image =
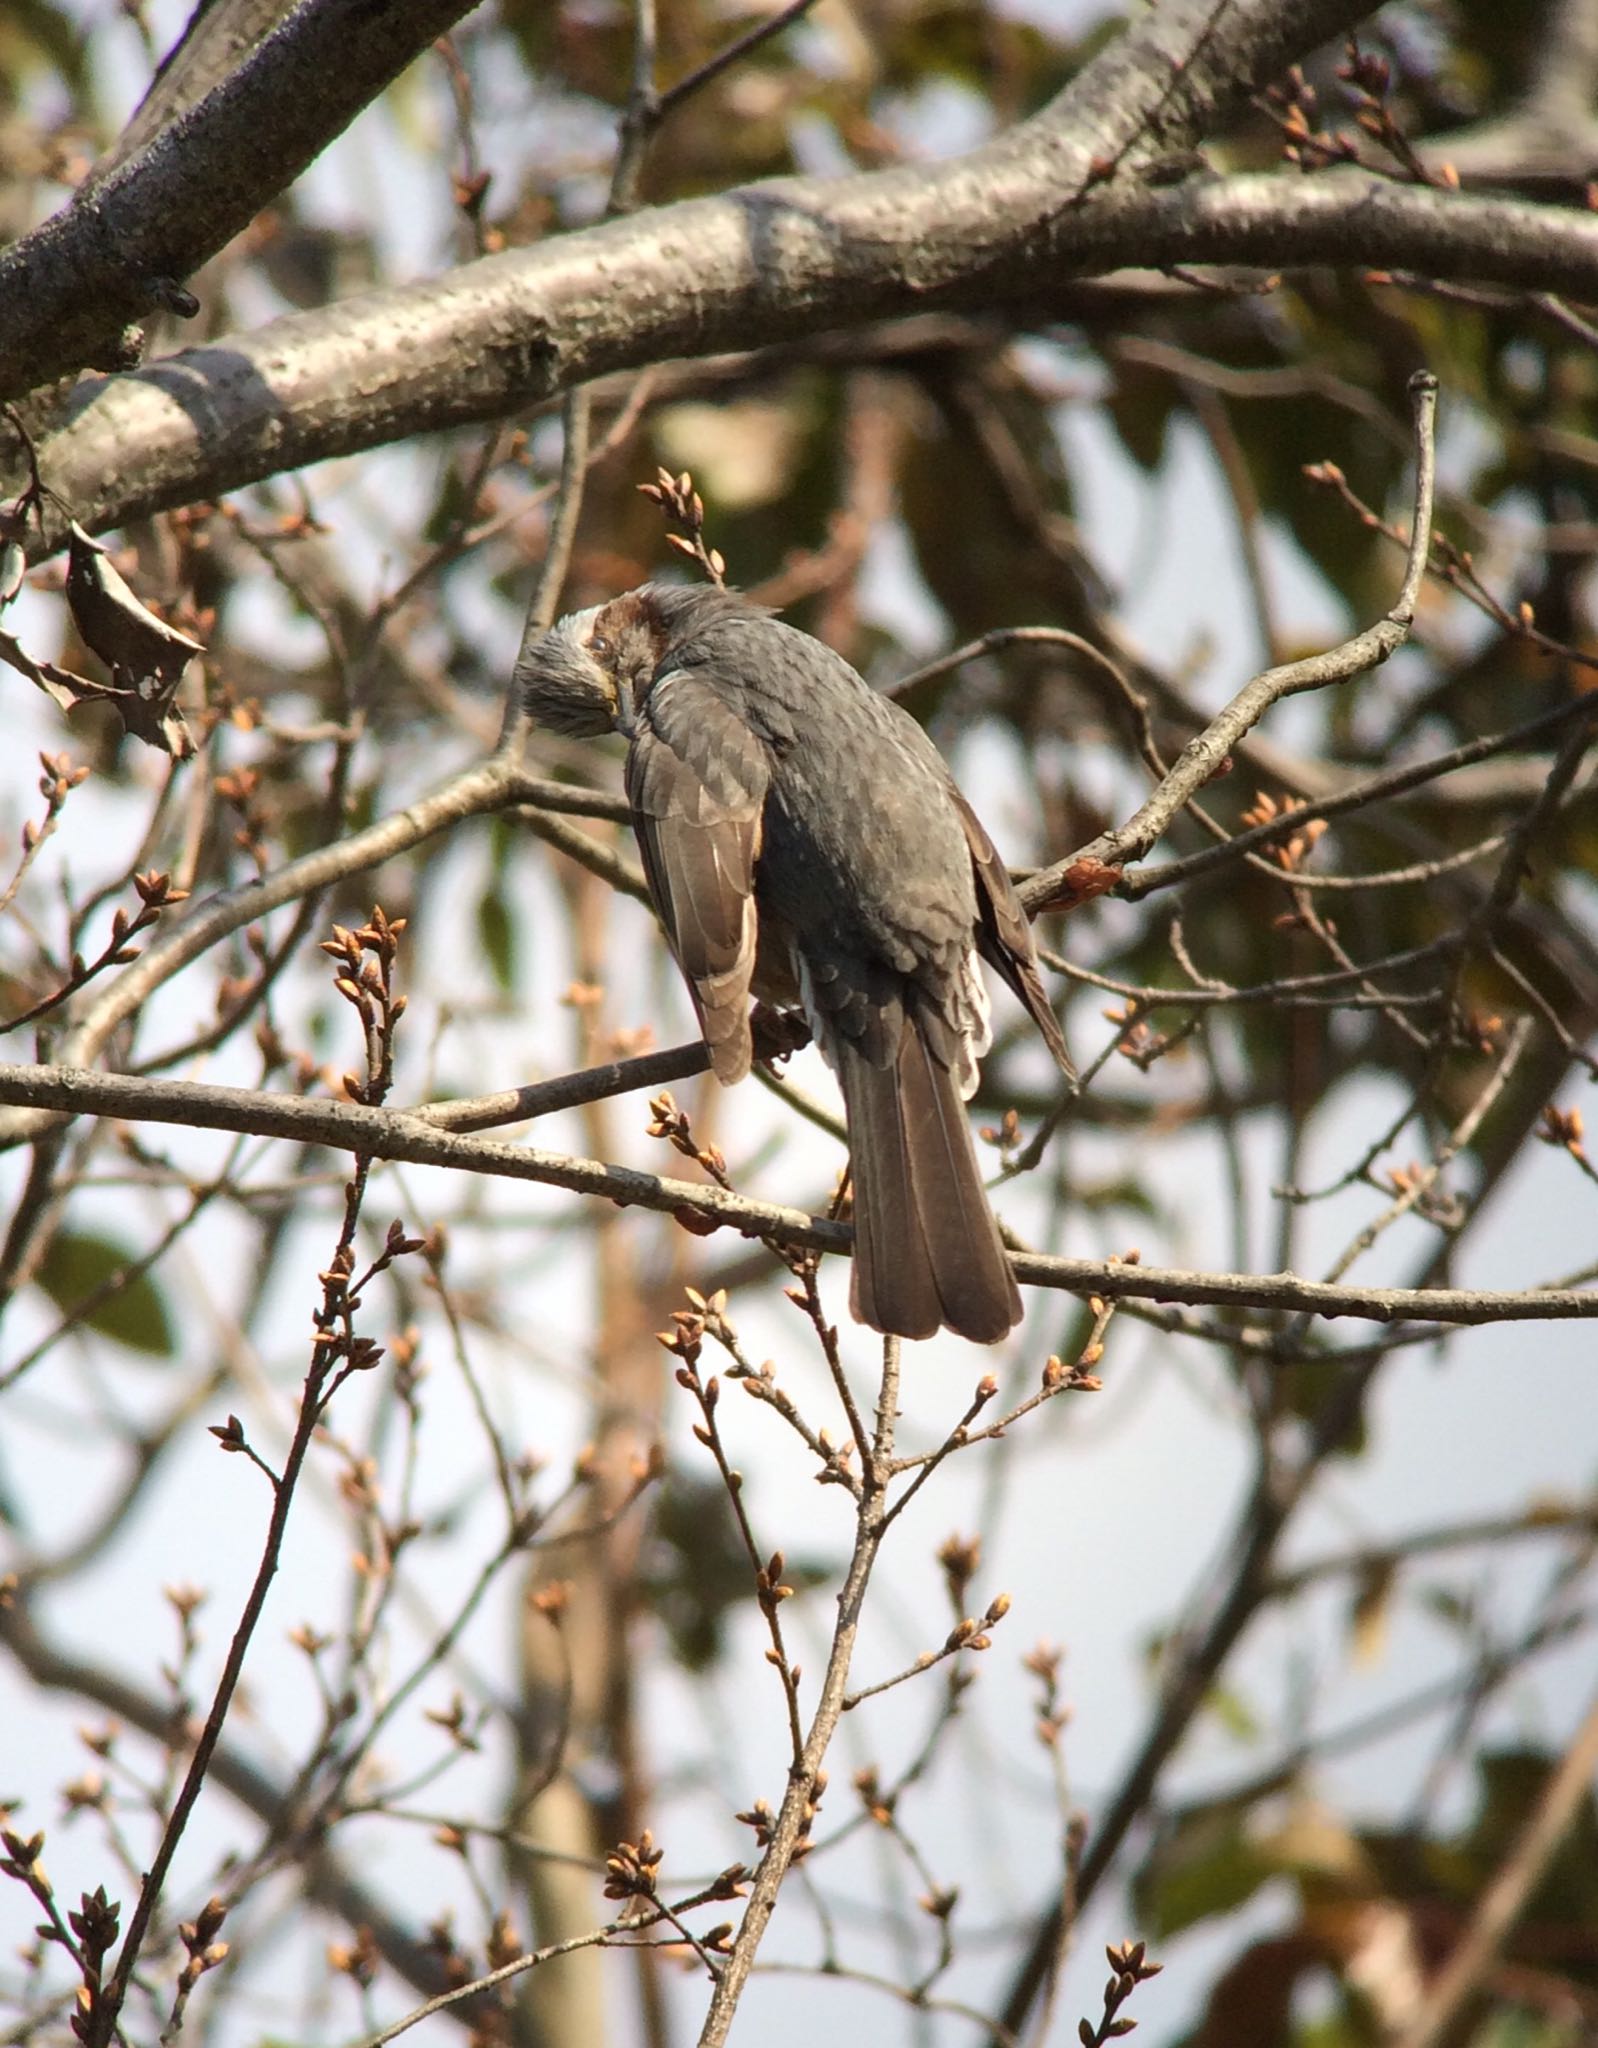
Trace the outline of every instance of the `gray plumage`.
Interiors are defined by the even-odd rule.
[[[978,954],[996,968],[1030,1011],[1063,1070],[1072,1071],[1062,1035],[1039,979],[1029,926],[995,850],[920,726],[827,647],[729,591],[648,586],[559,622],[530,652],[517,677],[535,722],[570,735],[621,729],[631,741],[625,778],[653,900],[694,998],[718,1079],[736,1082],[751,1065],[750,998],[802,1008],[843,1093],[851,1144],[856,1242],[850,1304],[859,1319],[884,1332],[924,1338],[944,1324],[976,1342],[996,1342],[1021,1318],[1021,1304],[985,1193],[964,1106],[991,1035]]]

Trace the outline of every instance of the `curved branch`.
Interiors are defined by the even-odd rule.
[[[469,817],[524,804],[534,819],[551,810],[616,819],[630,815],[622,800],[524,775],[509,757],[498,753],[449,779],[435,790],[363,830],[313,850],[256,881],[209,896],[163,926],[154,943],[107,986],[91,989],[72,1012],[72,1028],[61,1048],[67,1066],[87,1065],[97,1057],[110,1036],[160,986],[224,937],[287,903],[304,899],[337,882],[365,872]],[[17,1116],[0,1120],[0,1147],[33,1138],[48,1120]]]
[[[1194,179],[1179,187],[1108,195],[1091,211],[1091,234],[1076,238],[1084,254],[1102,240],[1138,250],[1144,263],[1207,262],[1297,268],[1320,265],[1423,271],[1431,276],[1567,294],[1582,301],[1598,298],[1598,217],[1583,209],[1475,196],[1398,183],[1362,172],[1337,170],[1311,177],[1269,173]]]
[[[1033,917],[1043,909],[1066,907],[1101,888],[1106,875],[1145,855],[1177,814],[1220,770],[1231,753],[1271,707],[1289,696],[1346,680],[1384,663],[1409,637],[1430,551],[1435,485],[1435,419],[1439,381],[1424,369],[1410,378],[1417,474],[1414,515],[1400,594],[1383,618],[1331,650],[1268,669],[1248,682],[1191,742],[1131,819],[1120,828],[1102,833],[1080,851],[1026,879],[1018,894]]]

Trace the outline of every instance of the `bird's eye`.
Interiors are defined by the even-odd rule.
[[[596,634],[592,636],[589,644],[591,652],[595,654],[607,654],[611,651],[610,642],[605,636]]]

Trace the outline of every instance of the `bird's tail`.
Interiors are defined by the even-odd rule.
[[[933,1057],[911,1018],[906,1018],[894,1064],[878,1068],[847,1042],[838,1047],[838,1071],[850,1132],[855,1236],[851,1305],[856,1318],[880,1331],[908,1338],[926,1338],[945,1325],[974,1343],[996,1343],[1022,1318],[1021,1302],[986,1196],[963,1102],[953,1074]]]

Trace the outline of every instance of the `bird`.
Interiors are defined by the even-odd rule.
[[[921,1340],[945,1327],[974,1343],[997,1343],[1021,1320],[1021,1300],[986,1193],[965,1108],[991,1040],[990,1006],[978,958],[991,964],[1027,1009],[1065,1076],[1075,1078],[1063,1034],[1041,981],[1029,923],[995,847],[920,724],[830,648],[729,587],[650,583],[558,620],[521,655],[514,684],[532,727],[572,738],[619,732],[629,741],[624,781],[652,902],[691,993],[716,1078],[729,1085],[746,1076],[754,1056],[750,1001],[801,1011],[841,1090],[849,1136],[854,1238],[850,1302],[855,1319],[887,1335]]]

